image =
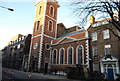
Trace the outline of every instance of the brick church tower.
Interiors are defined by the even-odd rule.
[[[49,58],[50,56],[50,46],[51,40],[52,40],[56,37],[57,29],[57,11],[59,6],[57,1],[55,0],[37,0],[37,2],[35,6],[36,6],[36,10],[34,24],[33,32],[32,37],[30,52],[29,56],[28,65],[29,70],[33,71],[37,70],[35,71],[42,71],[40,72],[44,71],[42,70],[47,71],[48,67],[48,64],[50,60]]]

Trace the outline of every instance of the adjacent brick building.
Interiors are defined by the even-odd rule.
[[[31,38],[31,34],[29,34],[25,36],[24,36],[20,34],[19,34],[13,38],[12,39],[8,44],[9,45],[5,47],[2,51],[3,51],[2,66],[8,68],[16,69],[21,70],[26,70],[27,68],[28,62],[28,58],[30,46]]]
[[[36,8],[35,18],[33,31],[32,38],[30,34],[26,36],[20,35],[17,36],[13,38],[11,42],[9,42],[9,45],[4,48],[3,51],[3,67],[19,69],[39,72],[43,72],[47,73],[49,70],[53,71],[66,73],[67,67],[76,67],[76,65],[82,65],[83,67],[84,72],[92,72],[97,71],[97,72],[105,74],[105,77],[111,79],[116,79],[116,74],[120,74],[120,40],[116,37],[114,35],[112,31],[109,30],[113,30],[115,34],[116,34],[120,35],[120,33],[116,29],[108,20],[112,20],[110,18],[99,21],[95,21],[95,18],[92,16],[90,16],[90,27],[86,30],[77,26],[71,27],[72,28],[67,28],[61,23],[57,24],[57,11],[60,6],[56,0],[37,0],[37,3],[35,4]]]
[[[116,79],[116,74],[119,74],[120,72],[120,40],[114,35],[112,31],[114,31],[114,33],[120,36],[120,34],[112,23],[110,23],[110,20],[112,19],[108,18],[100,21],[95,21],[95,19],[92,15],[90,19],[91,23],[91,25],[88,29],[89,35],[91,40],[90,41],[90,51],[91,49],[90,55],[92,60],[91,61],[92,64],[91,69],[93,71],[98,71],[98,72],[106,74],[106,78],[115,79]]]

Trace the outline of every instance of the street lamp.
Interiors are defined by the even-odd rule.
[[[10,11],[15,11],[13,9],[1,6],[0,7],[3,8],[8,9]]]

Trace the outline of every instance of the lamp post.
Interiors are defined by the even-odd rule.
[[[0,6],[2,8],[8,9],[10,11],[15,11],[13,9],[2,6]]]

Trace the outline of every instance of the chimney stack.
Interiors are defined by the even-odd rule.
[[[95,18],[92,14],[90,17],[90,25],[94,24],[95,22]]]

